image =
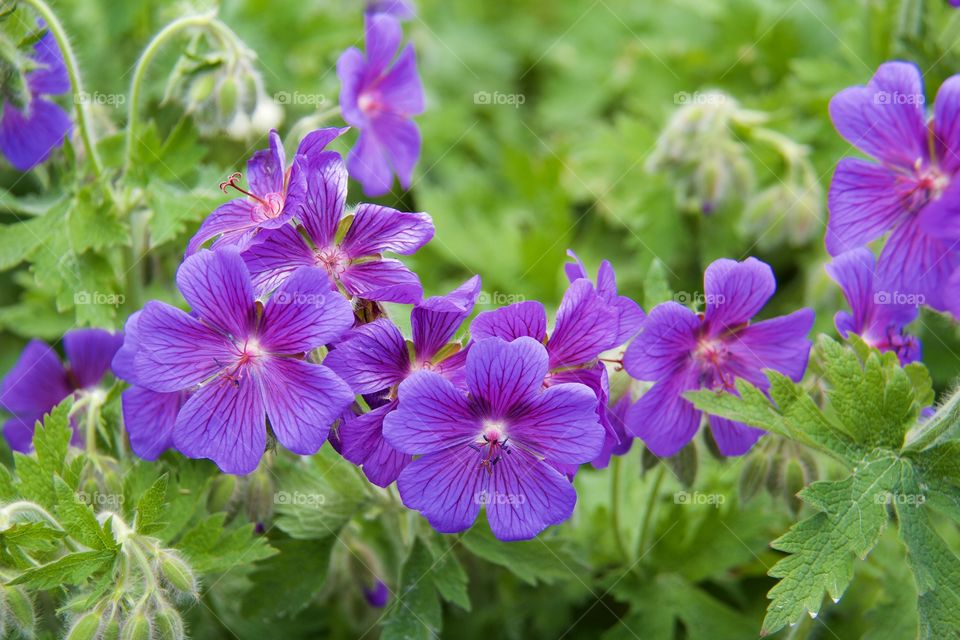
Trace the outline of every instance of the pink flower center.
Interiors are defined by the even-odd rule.
[[[503,453],[511,453],[507,445],[508,439],[505,432],[503,423],[495,421],[484,421],[483,430],[476,441],[469,446],[481,454],[480,467],[492,475],[493,468],[500,460]]]
[[[238,341],[235,345],[237,352],[237,356],[231,366],[227,367],[221,372],[222,380],[239,386],[240,380],[251,366],[256,366],[257,360],[266,354],[266,353],[255,338],[248,338],[241,342]]]
[[[358,107],[365,115],[369,116],[373,115],[381,109],[380,103],[376,96],[371,92],[363,92],[358,96],[357,103]]]
[[[950,176],[944,173],[935,165],[924,166],[919,158],[914,166],[914,174],[907,178],[902,178],[901,182],[906,182],[902,190],[902,195],[909,210],[915,212],[931,201],[939,199],[950,183]]]
[[[693,352],[693,357],[699,366],[701,373],[701,382],[711,388],[725,388],[730,389],[734,388],[733,377],[726,371],[725,366],[729,358],[729,351],[724,341],[715,338],[701,337],[698,341],[697,345]]]
[[[336,280],[340,277],[347,267],[349,262],[349,257],[337,246],[319,250],[315,252],[315,260],[317,265],[325,269],[330,276]]]

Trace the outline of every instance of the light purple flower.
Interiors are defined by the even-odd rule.
[[[269,418],[272,432],[280,443],[296,454],[314,454],[324,442],[331,425],[354,397],[347,384],[325,366],[309,362],[308,352],[338,340],[353,324],[352,306],[340,295],[331,291],[324,274],[305,268],[292,275],[265,305],[256,300],[248,271],[236,249],[229,247],[216,251],[202,251],[186,259],[177,273],[178,288],[192,308],[194,316],[159,301],[148,302],[136,322],[136,352],[133,358],[133,378],[137,385],[163,394],[197,389],[183,404],[174,423],[172,437],[175,448],[188,457],[212,459],[226,473],[245,474],[255,470],[266,446],[265,418]]]
[[[17,362],[4,378],[0,387],[0,407],[13,415],[4,425],[4,435],[13,450],[25,452],[30,451],[35,423],[64,399],[74,393],[81,394],[94,391],[109,370],[111,360],[123,341],[123,336],[99,329],[79,329],[69,331],[62,337],[67,360],[66,367],[52,348],[42,341],[30,340]]]
[[[618,345],[624,344],[637,334],[645,316],[643,311],[637,303],[628,297],[618,295],[618,289],[614,269],[609,261],[603,260],[599,268],[595,287],[601,299],[615,309],[618,320],[618,329],[615,341]],[[567,255],[575,261],[564,265],[565,272],[571,284],[580,278],[590,280],[589,275],[582,262],[572,250],[568,250]]]
[[[944,311],[951,300],[944,294],[950,277],[960,265],[957,240],[960,236],[960,181],[955,179],[960,163],[960,127],[956,126],[960,109],[960,76],[953,76],[941,85],[935,102],[933,122],[928,126],[924,112],[924,95],[921,74],[915,65],[901,61],[882,64],[868,84],[843,90],[830,101],[830,113],[836,129],[847,141],[879,162],[845,157],[838,165],[829,192],[830,217],[825,241],[831,256],[862,247],[889,232],[888,239],[878,261],[878,276],[898,292],[924,295],[928,305]]]
[[[348,460],[363,467],[363,471],[372,483],[385,487],[394,481],[413,456],[394,449],[383,437],[383,419],[397,407],[396,387],[413,373],[423,370],[434,371],[458,383],[462,382],[466,349],[447,347],[462,323],[471,313],[480,289],[480,278],[475,276],[447,295],[430,298],[418,303],[411,312],[412,353],[399,329],[388,318],[381,318],[353,329],[329,354],[325,363],[352,387],[354,393],[364,395],[369,403],[374,403],[369,412],[358,415],[348,411],[338,430],[341,454]]]
[[[466,530],[475,520],[484,504],[493,534],[500,540],[519,540],[532,538],[545,528],[569,519],[577,498],[572,484],[552,464],[580,464],[594,459],[602,447],[604,432],[597,420],[595,392],[580,384],[559,384],[543,389],[549,357],[545,348],[534,339],[522,337],[510,342],[495,338],[479,340],[472,344],[466,359],[466,393],[440,374],[424,370],[406,379],[399,387],[399,407],[384,419],[384,436],[394,448],[419,457],[405,468],[396,482],[404,505],[421,512],[436,530],[446,533]]]
[[[382,14],[388,14],[399,20],[407,20],[412,19],[415,15],[415,10],[413,4],[410,0],[371,0],[367,2],[365,11],[367,15]]]
[[[865,247],[839,255],[826,268],[829,275],[840,285],[851,307],[852,315],[844,311],[836,312],[835,322],[838,332],[845,338],[851,333],[857,334],[869,345],[883,351],[894,351],[903,365],[921,358],[921,345],[919,339],[905,333],[904,328],[918,316],[920,298],[911,298],[879,283],[875,272],[876,266],[873,254]]]
[[[34,44],[34,52],[31,59],[38,66],[24,76],[29,94],[29,102],[20,109],[8,97],[3,104],[3,115],[0,124],[0,149],[14,167],[21,171],[26,171],[45,161],[54,149],[61,146],[72,130],[72,123],[66,111],[43,97],[67,93],[72,88],[62,55],[52,34],[48,31]]]
[[[359,204],[349,220],[349,228],[339,237],[338,230],[343,222],[347,191],[347,171],[340,157],[328,161],[324,159],[320,166],[309,165],[305,192],[298,205],[297,217],[308,242],[297,228],[287,225],[261,233],[261,241],[243,253],[258,292],[266,293],[280,285],[297,269],[309,267],[327,275],[332,286],[340,287],[352,296],[369,300],[414,303],[422,298],[422,289],[418,277],[399,260],[383,258],[382,253],[413,254],[433,237],[434,227],[431,219],[426,213],[409,213],[373,204]]]
[[[419,130],[412,117],[424,111],[423,89],[416,67],[416,55],[410,43],[397,55],[403,35],[400,23],[391,15],[379,13],[365,17],[366,56],[354,46],[343,53],[337,62],[337,71],[341,84],[340,105],[345,121],[360,131],[356,145],[349,154],[348,163],[350,175],[359,181],[368,196],[379,196],[390,192],[395,173],[403,188],[410,188],[413,170],[420,155],[421,138]]]
[[[325,164],[339,160],[339,153],[323,150],[333,140],[347,130],[337,128],[314,130],[302,139],[291,164],[287,167],[282,143],[277,132],[271,129],[269,148],[255,152],[247,164],[248,191],[236,184],[241,176],[238,172],[220,185],[223,192],[232,188],[245,196],[230,201],[218,207],[204,221],[188,245],[187,255],[193,255],[208,239],[217,238],[210,247],[236,246],[241,251],[257,241],[261,231],[283,227],[297,214],[307,196],[307,171],[322,171]]]
[[[775,292],[776,282],[771,268],[753,257],[741,262],[725,259],[716,260],[707,268],[704,279],[706,308],[702,316],[675,302],[661,303],[650,312],[640,333],[623,356],[625,369],[634,378],[655,383],[627,413],[627,429],[643,440],[650,451],[658,456],[673,456],[693,438],[700,425],[701,413],[682,395],[688,391],[703,388],[735,392],[735,378],[743,378],[765,391],[769,385],[763,369],[773,369],[798,382],[805,371],[811,343],[806,337],[815,318],[811,309],[801,309],[791,314],[751,324],[751,320]],[[709,416],[711,431],[721,453],[728,456],[740,455],[748,451],[764,432],[724,418]]]

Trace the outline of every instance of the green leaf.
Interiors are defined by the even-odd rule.
[[[136,532],[146,536],[162,529],[165,523],[160,522],[166,507],[167,482],[168,478],[165,473],[153,483],[141,497],[137,503],[135,525]]]
[[[147,188],[147,202],[150,208],[149,226],[151,247],[155,247],[175,239],[187,230],[188,225],[200,222],[225,200],[223,195],[216,187],[223,177],[210,171],[202,172],[197,188],[189,189],[156,180],[150,182]]]
[[[411,640],[419,638],[430,639],[438,636],[442,626],[442,612],[436,588],[430,576],[435,564],[435,560],[426,545],[418,539],[414,544],[401,572],[401,584],[391,601],[389,610],[384,617],[381,628],[381,639],[386,640]]]
[[[72,398],[67,398],[59,404],[44,417],[42,424],[38,422],[34,432],[33,442],[35,452],[30,456],[15,452],[16,469],[19,482],[18,489],[23,496],[49,508],[55,504],[57,497],[54,485],[54,477],[62,473],[72,433],[69,423],[69,413],[72,407]]]
[[[673,293],[667,280],[666,269],[662,261],[658,258],[653,258],[648,269],[643,283],[644,299],[644,307],[648,310],[661,303],[673,299]]]
[[[467,588],[468,578],[455,553],[456,545],[442,542],[431,538],[426,540],[434,559],[434,564],[430,576],[435,586],[443,599],[458,606],[466,611],[470,611],[471,607]]]
[[[277,551],[272,548],[264,537],[255,535],[253,524],[234,525],[229,527],[224,526],[226,514],[218,513],[204,519],[186,533],[176,547],[185,554],[196,571],[204,573],[216,573],[229,570],[239,565],[251,564],[274,555]]]
[[[577,560],[572,557],[558,542],[537,538],[529,541],[503,542],[496,539],[485,522],[477,524],[462,536],[461,544],[479,558],[506,568],[529,585],[536,585],[541,582],[549,584],[575,577],[582,568]]]
[[[54,477],[54,484],[58,500],[56,509],[60,522],[64,528],[75,540],[88,547],[99,550],[106,549],[114,549],[119,546],[108,529],[100,524],[91,506],[83,503],[69,486],[59,477]]]
[[[819,512],[800,522],[771,544],[774,548],[791,554],[777,563],[770,571],[770,575],[781,579],[767,595],[771,599],[763,626],[763,634],[769,634],[798,621],[806,612],[813,616],[819,613],[825,593],[837,601],[842,596],[852,578],[854,557],[864,559],[876,543],[887,522],[886,496],[898,483],[901,465],[893,456],[872,461],[859,468],[850,476],[839,482],[824,481],[815,482],[801,492],[800,497]]]
[[[26,571],[7,584],[10,585],[25,585],[38,589],[51,589],[59,586],[80,584],[97,571],[105,568],[111,564],[116,556],[116,552],[112,550],[98,550],[72,553],[64,556],[52,562]]]
[[[67,228],[73,252],[79,255],[89,250],[98,251],[129,243],[129,228],[117,216],[116,210],[103,200],[101,191],[89,186],[78,191],[67,212]]]
[[[334,539],[329,537],[323,540],[308,540],[284,539],[275,542],[278,554],[258,564],[250,576],[253,587],[244,595],[243,608],[245,614],[269,618],[291,616],[309,606],[324,587],[329,568]]]

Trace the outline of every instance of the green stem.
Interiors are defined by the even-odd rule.
[[[612,476],[610,502],[611,500],[611,526],[613,530],[614,540],[617,548],[623,558],[628,560],[630,556],[624,541],[620,525],[621,485],[622,466],[620,456],[614,456],[611,462],[612,469],[611,470]]]
[[[43,0],[23,0],[24,4],[32,7],[44,21],[48,30],[53,36],[63,56],[67,72],[70,79],[73,92],[74,102],[77,107],[77,124],[83,144],[97,178],[103,176],[103,166],[98,153],[92,133],[92,125],[88,102],[80,98],[85,95],[78,65],[65,31],[57,16]]]
[[[644,557],[653,519],[653,514],[655,510],[657,499],[662,481],[664,477],[666,468],[665,463],[661,461],[659,465],[647,500],[643,518],[641,524],[636,556],[638,560]]]
[[[174,37],[184,30],[196,27],[205,28],[222,40],[226,41],[223,29],[218,27],[216,17],[212,14],[198,14],[179,18],[170,23],[157,33],[144,50],[137,62],[131,84],[127,124],[126,140],[123,167],[124,175],[128,172],[132,161],[133,151],[138,123],[138,108],[144,77],[149,66],[161,48]]]

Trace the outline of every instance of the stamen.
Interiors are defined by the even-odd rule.
[[[222,192],[226,194],[229,188],[232,188],[244,195],[253,199],[261,204],[265,210],[269,210],[271,208],[269,203],[263,199],[244,189],[238,186],[237,182],[242,179],[242,172],[235,172],[227,180],[220,183],[219,187]]]

